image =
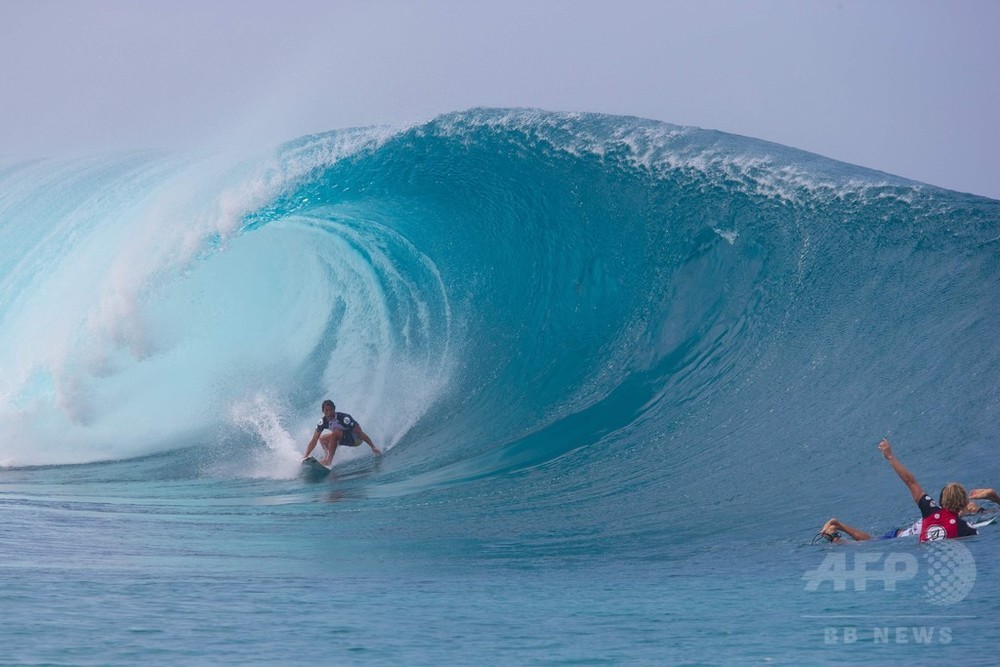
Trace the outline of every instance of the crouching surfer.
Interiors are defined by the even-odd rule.
[[[919,535],[921,541],[928,541],[977,535],[977,531],[969,526],[960,515],[969,511],[975,511],[979,507],[970,501],[970,495],[960,483],[950,483],[943,488],[937,502],[928,496],[910,471],[895,457],[889,442],[884,438],[878,446],[883,455],[906,486],[920,509],[922,517],[920,521],[906,528],[893,530],[880,536],[881,540],[910,535]],[[871,540],[872,536],[864,531],[851,527],[832,517],[823,527],[819,535],[831,541],[840,541],[840,530],[858,541]],[[992,489],[976,490],[976,499],[996,500],[997,495]]]
[[[338,446],[357,447],[362,442],[366,443],[376,455],[381,455],[381,450],[375,446],[370,438],[352,416],[346,413],[337,412],[335,404],[330,400],[325,400],[322,404],[323,417],[319,422],[314,433],[307,446],[303,460],[307,459],[317,444],[321,444],[325,453],[324,458],[319,462],[325,466],[330,466]]]

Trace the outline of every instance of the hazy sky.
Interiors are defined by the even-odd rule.
[[[919,0],[621,1],[470,0],[449,2],[262,0],[0,0],[0,154],[43,154],[128,147],[194,147],[268,143],[335,128],[425,120],[439,113],[479,106],[511,106],[633,115],[758,137],[930,183],[1000,199],[1000,2],[993,0],[923,2]]]

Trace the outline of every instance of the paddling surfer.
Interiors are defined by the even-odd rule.
[[[880,538],[889,539],[910,535],[919,535],[921,542],[978,535],[977,531],[962,520],[961,515],[978,511],[979,507],[971,500],[990,500],[994,502],[1000,498],[993,489],[976,489],[971,496],[961,484],[951,482],[943,488],[938,502],[926,494],[911,472],[896,458],[887,439],[883,439],[879,444],[878,448],[908,489],[921,512],[922,519],[908,528],[890,531]],[[857,541],[873,539],[871,535],[832,518],[823,527],[819,535],[831,541],[839,541],[839,531],[843,531]]]

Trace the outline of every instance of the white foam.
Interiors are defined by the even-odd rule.
[[[642,119],[591,114],[549,112],[529,109],[474,109],[441,117],[432,124],[445,133],[460,136],[471,128],[485,127],[495,131],[515,131],[545,143],[553,149],[577,157],[591,156],[603,159],[616,155],[624,166],[664,178],[683,172],[702,175],[712,182],[750,194],[796,203],[819,197],[842,197],[848,195],[907,198],[907,190],[920,185],[906,180],[848,165],[780,145],[724,133]]]
[[[0,279],[0,333],[6,343],[0,353],[0,427],[6,436],[0,456],[10,464],[63,463],[145,454],[210,421],[218,402],[193,397],[199,390],[213,394],[211,373],[229,373],[241,362],[225,344],[225,330],[215,332],[216,341],[205,339],[197,321],[179,322],[155,314],[165,301],[202,298],[184,291],[193,274],[204,270],[208,253],[226,250],[242,231],[243,219],[310,172],[355,151],[376,146],[389,135],[385,130],[346,133],[305,142],[286,160],[280,156],[235,167],[222,158],[183,163],[148,158],[142,168],[125,168],[121,158],[48,164],[18,172],[4,184],[7,195],[1,205],[5,241],[24,250],[15,260],[5,255],[0,261],[14,262]],[[166,401],[174,413],[175,427],[145,423],[142,414],[160,401]],[[48,219],[30,216],[40,192],[58,202]],[[196,345],[206,352],[217,349],[218,368],[203,368]],[[189,372],[190,387],[184,391],[170,376],[174,373]],[[294,341],[307,326],[286,333],[274,328],[274,333]],[[95,189],[95,171],[104,181]],[[300,340],[300,350],[316,343]]]

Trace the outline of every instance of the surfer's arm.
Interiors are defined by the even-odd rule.
[[[994,489],[991,488],[987,489],[973,489],[969,491],[969,501],[961,513],[962,515],[975,514],[983,510],[982,506],[974,501],[981,500],[988,500],[994,503],[1000,504],[1000,497]]]
[[[303,459],[308,458],[318,442],[321,432],[318,428],[308,443]]]
[[[883,438],[879,445],[879,449],[909,490],[914,501],[918,503],[924,495],[924,491],[914,476],[894,455],[890,444],[887,439]]]
[[[381,450],[378,449],[368,435],[361,429],[360,425],[356,424],[353,429],[355,436],[359,438],[369,446],[376,455],[381,455]]]
[[[972,489],[969,493],[970,500],[989,500],[1000,505],[1000,495],[994,489],[990,488],[991,489]]]

